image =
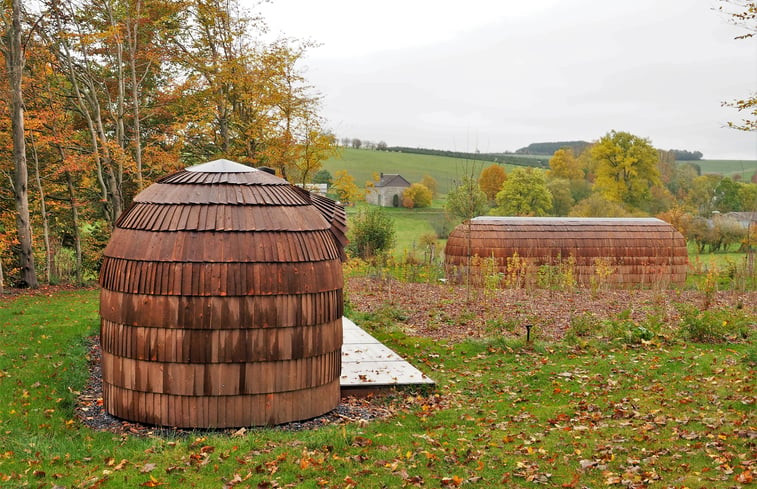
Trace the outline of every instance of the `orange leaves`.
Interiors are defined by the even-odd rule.
[[[492,164],[482,170],[478,180],[479,187],[486,195],[489,201],[493,202],[497,194],[502,188],[502,186],[507,177],[504,168],[498,164]]]
[[[444,487],[459,487],[463,483],[463,479],[456,475],[450,477],[442,477],[440,480],[440,484]]]

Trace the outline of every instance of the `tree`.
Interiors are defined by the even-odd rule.
[[[313,183],[331,185],[333,177],[329,171],[325,169],[320,169],[322,170],[317,171],[313,177]]]
[[[468,220],[486,213],[488,208],[486,195],[479,187],[474,179],[469,174],[462,177],[460,184],[455,186],[447,195],[446,210],[451,214],[464,220]]]
[[[672,150],[667,151],[661,150],[657,150],[658,154],[658,162],[657,164],[661,183],[667,186],[673,179],[675,175],[676,163],[676,159],[675,152]]]
[[[729,16],[730,21],[736,25],[742,27],[749,32],[735,37],[735,39],[748,39],[753,37],[757,31],[757,2],[746,0],[720,0],[720,5],[719,10]],[[757,92],[754,92],[745,98],[724,102],[723,105],[737,109],[739,112],[746,111],[747,115],[740,123],[728,122],[729,127],[739,130],[746,131],[753,131],[757,130]]]
[[[479,187],[486,195],[489,202],[494,202],[496,196],[499,191],[502,190],[502,186],[507,178],[504,168],[498,164],[492,164],[482,170],[478,180]]]
[[[353,138],[351,141],[351,144],[352,148],[356,149],[360,149],[362,145],[362,141],[361,140],[357,138]]]
[[[24,123],[24,104],[22,90],[22,80],[24,64],[24,47],[22,43],[21,14],[21,0],[11,0],[11,18],[9,19],[3,14],[4,29],[1,46],[4,57],[10,83],[11,119],[13,146],[14,174],[12,183],[15,200],[17,233],[19,242],[19,259],[22,276],[22,285],[33,288],[38,287],[32,243],[32,235],[28,195],[28,172],[26,154]]]
[[[563,148],[555,151],[549,162],[550,169],[547,174],[549,178],[561,178],[569,180],[579,180],[584,178],[584,173],[577,158],[575,156],[571,148]]]
[[[356,185],[353,177],[345,170],[340,170],[335,173],[332,188],[336,193],[339,200],[345,204],[352,205],[363,198],[363,193],[360,188]]]
[[[513,171],[503,185],[501,190],[496,196],[497,206],[494,211],[502,215],[517,216],[547,216],[552,208],[552,196],[547,188],[544,173],[530,168],[519,168]]]
[[[699,215],[705,217],[709,217],[715,209],[715,189],[718,185],[722,177],[717,175],[702,175],[692,179],[691,186],[686,198],[686,203],[693,208],[697,210]]]
[[[676,165],[672,178],[667,185],[667,187],[676,198],[680,200],[683,200],[691,189],[693,180],[698,176],[697,169],[690,163]]]
[[[596,162],[596,178],[593,186],[609,201],[624,203],[636,208],[649,199],[651,187],[659,182],[659,171],[657,167],[658,155],[656,150],[651,145],[648,140],[635,136],[627,132],[621,132],[611,131],[591,148],[591,156]]]
[[[433,198],[437,196],[438,190],[438,184],[436,180],[431,175],[425,174],[422,178],[420,183],[430,190]]]
[[[757,211],[757,183],[742,183],[739,188],[738,197],[741,206],[740,210],[749,212],[753,212]]]
[[[388,146],[386,142],[382,140],[377,143],[376,148],[379,151],[386,151]]]
[[[347,249],[350,253],[365,259],[371,258],[389,251],[394,245],[396,238],[396,232],[393,220],[379,207],[373,207],[366,209],[360,209],[356,215],[350,220],[349,231],[349,242]]]
[[[488,200],[486,194],[482,191],[474,178],[475,168],[473,165],[465,165],[463,169],[464,173],[459,184],[455,185],[450,191],[447,196],[446,209],[449,214],[459,217],[464,221],[467,245],[465,270],[466,284],[466,300],[471,301],[471,277],[472,243],[471,219],[486,213],[488,208]]]
[[[716,211],[723,213],[738,211],[742,211],[739,192],[741,184],[727,177],[723,177],[718,183],[714,189],[713,194],[713,199]]]
[[[567,216],[575,202],[571,190],[571,181],[563,178],[552,178],[547,181],[547,187],[552,197],[552,208],[549,214],[556,216]]]
[[[315,128],[308,131],[302,142],[298,144],[297,157],[294,164],[299,174],[299,178],[302,183],[307,183],[312,173],[319,170],[323,161],[338,154],[338,150],[336,144],[333,134],[322,132]]]
[[[431,206],[432,195],[430,190],[424,185],[420,183],[413,183],[412,185],[404,190],[402,194],[402,206],[408,208],[421,208]]]
[[[619,203],[607,200],[601,194],[595,193],[576,204],[569,212],[569,216],[576,217],[629,217],[633,214],[629,212]]]

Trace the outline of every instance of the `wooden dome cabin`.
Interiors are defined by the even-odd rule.
[[[543,218],[521,217],[477,217],[456,227],[450,235],[445,248],[445,264],[449,280],[461,282],[470,255],[472,283],[481,283],[482,273],[498,272],[507,273],[508,260],[517,254],[528,266],[555,265],[561,260],[575,260],[574,269],[577,281],[586,285],[597,272],[596,264],[603,264],[606,282],[622,286],[657,283],[681,283],[685,281],[688,258],[685,239],[671,224],[655,218]]]
[[[342,261],[346,227],[344,209],[329,199],[314,195],[264,171],[226,160],[217,160],[166,176],[140,193],[118,220],[101,265],[101,330],[104,407],[109,413],[128,420],[157,425],[196,428],[214,428],[276,424],[318,416],[335,408],[340,398],[343,295]]]

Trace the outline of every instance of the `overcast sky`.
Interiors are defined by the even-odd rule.
[[[272,33],[321,42],[305,59],[306,76],[324,97],[323,113],[337,137],[354,137],[394,145],[481,152],[513,151],[534,142],[569,140],[596,140],[613,128],[650,139],[655,148],[701,150],[708,159],[732,158],[757,159],[757,134],[727,129],[726,122],[739,118],[735,110],[721,107],[721,101],[744,97],[757,89],[757,39],[733,40],[743,31],[731,25],[716,9],[716,0],[496,0],[381,0],[277,0],[259,7]]]

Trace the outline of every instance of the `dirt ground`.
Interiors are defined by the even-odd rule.
[[[677,304],[689,304],[703,308],[706,298],[702,292],[690,290],[601,290],[594,292],[587,289],[563,290],[527,289],[506,289],[490,290],[445,284],[404,283],[393,279],[359,277],[347,279],[345,285],[346,297],[353,308],[361,312],[374,312],[388,308],[409,333],[434,338],[457,340],[465,338],[487,336],[496,333],[518,336],[526,334],[525,324],[532,324],[532,333],[545,340],[556,340],[562,338],[573,317],[589,313],[600,319],[613,318],[626,311],[633,320],[641,321],[651,314],[657,314],[667,321],[678,320]],[[725,307],[742,308],[757,316],[757,292],[722,292],[717,292],[710,307]]]

